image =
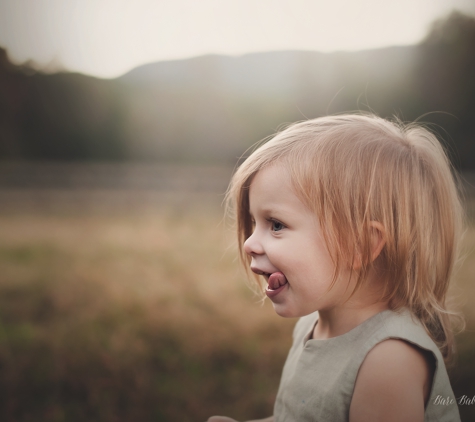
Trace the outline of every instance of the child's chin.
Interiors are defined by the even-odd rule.
[[[312,313],[317,310],[310,310],[306,312],[302,312],[302,310],[296,309],[291,307],[287,304],[279,303],[273,303],[273,306],[276,313],[278,315],[285,318],[299,318],[308,315]]]
[[[295,315],[295,312],[292,312],[291,308],[288,306],[283,305],[285,304],[273,303],[273,305],[274,309],[277,314],[278,315],[285,318],[290,318],[298,316],[299,315]]]

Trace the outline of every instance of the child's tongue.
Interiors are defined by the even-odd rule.
[[[284,285],[288,282],[286,278],[282,272],[275,272],[270,275],[268,281],[268,289],[271,290],[275,290]]]

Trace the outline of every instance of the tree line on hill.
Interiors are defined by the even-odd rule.
[[[239,57],[213,55],[144,65],[116,79],[105,80],[74,73],[47,74],[33,70],[26,65],[17,66],[10,63],[5,50],[0,49],[0,160],[93,160],[100,161],[123,160],[192,163],[234,163],[248,147],[263,138],[276,132],[283,124],[328,114],[357,111],[371,111],[383,117],[396,116],[405,122],[420,119],[441,135],[457,169],[475,169],[475,18],[456,12],[435,22],[425,39],[417,45],[352,52],[323,53],[304,51],[288,51],[249,54]]]

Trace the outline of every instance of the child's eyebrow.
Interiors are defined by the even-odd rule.
[[[266,217],[266,218],[271,217],[278,219],[287,219],[291,218],[294,213],[290,210],[286,210],[285,207],[281,207],[275,208],[265,207],[267,208],[260,209],[259,212],[260,215]],[[250,212],[251,218],[253,218],[252,214]]]

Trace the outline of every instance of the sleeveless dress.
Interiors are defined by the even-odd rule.
[[[441,353],[420,323],[406,310],[398,311],[386,310],[375,315],[345,334],[333,338],[322,340],[309,339],[318,318],[318,311],[300,319],[295,326],[293,343],[285,364],[274,408],[274,422],[343,422],[349,420],[349,411],[355,383],[359,369],[368,352],[377,344],[389,338],[402,339],[432,353],[436,364],[431,391],[425,411],[424,422],[459,422],[460,418],[456,401],[449,380]],[[453,399],[451,404],[447,404],[447,398]]]

